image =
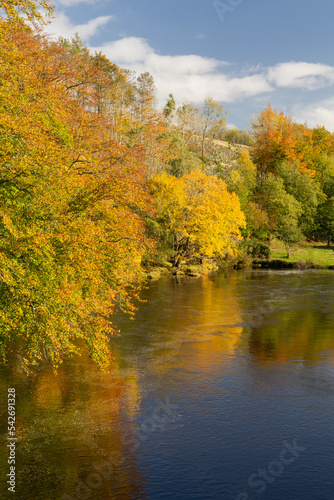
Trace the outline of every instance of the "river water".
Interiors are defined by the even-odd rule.
[[[56,376],[46,367],[27,380],[16,365],[0,370],[1,395],[1,471],[0,498],[40,499],[47,500],[71,499],[244,500],[333,500],[334,493],[334,273],[330,271],[253,271],[222,272],[199,279],[166,278],[152,283],[144,290],[135,321],[119,314],[115,319],[122,334],[111,339],[114,358],[109,373],[100,373],[87,355],[65,362]],[[8,453],[6,448],[7,390],[10,386],[16,389],[16,494],[7,491]]]

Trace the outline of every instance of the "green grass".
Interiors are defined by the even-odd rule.
[[[288,262],[304,265],[308,267],[313,266],[311,265],[327,268],[334,265],[334,247],[327,248],[324,243],[310,244],[305,243],[293,248],[290,252],[290,257],[288,260],[286,251],[282,242],[277,243],[277,239],[272,245],[271,260],[282,260]]]

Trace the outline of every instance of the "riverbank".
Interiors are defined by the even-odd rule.
[[[186,276],[195,278],[199,278],[211,272],[219,270],[220,268],[217,263],[213,262],[207,263],[202,265],[198,264],[186,265],[182,265],[177,268],[168,262],[163,262],[156,266],[152,266],[147,272],[147,278],[150,280],[156,280],[164,276],[170,275],[178,277],[184,277]]]
[[[275,240],[272,243],[270,250],[270,258],[266,259],[253,259],[249,261],[238,262],[234,267],[237,269],[250,267],[254,268],[277,269],[334,269],[334,247],[328,247],[322,242],[305,242],[291,249],[289,258],[282,242]]]
[[[275,239],[271,246],[271,254],[269,259],[251,259],[240,261],[235,261],[207,262],[202,265],[199,264],[193,265],[184,264],[176,268],[168,261],[153,265],[147,270],[147,278],[151,280],[156,280],[164,276],[171,275],[179,277],[185,276],[199,278],[211,272],[221,269],[231,268],[238,269],[256,268],[271,269],[334,269],[334,246],[328,247],[322,242],[314,243],[305,242],[292,249],[289,259],[282,243]]]

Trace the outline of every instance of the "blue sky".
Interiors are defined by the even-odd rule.
[[[154,77],[161,106],[165,101],[169,93],[173,93],[178,103],[185,101],[201,103],[208,95],[222,103],[228,112],[228,125],[247,129],[252,118],[264,108],[269,101],[274,108],[292,116],[296,121],[314,126],[319,124],[334,132],[334,32],[333,28],[334,8],[333,0],[264,0],[56,0],[56,20],[46,28],[52,34],[69,38],[78,32],[84,43],[93,51],[101,51],[120,66],[138,72],[149,71]]]

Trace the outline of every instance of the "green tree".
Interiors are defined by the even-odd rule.
[[[202,165],[201,161],[197,154],[188,146],[185,140],[181,137],[177,131],[172,134],[172,138],[170,143],[171,157],[166,171],[176,177],[180,177],[191,172],[191,171],[196,169],[200,169]]]
[[[287,258],[289,258],[291,249],[293,245],[302,241],[305,237],[302,232],[298,226],[298,222],[295,216],[289,215],[285,217],[280,217],[276,233],[279,238],[284,242],[287,253]]]
[[[308,171],[301,172],[299,163],[295,162],[290,165],[284,162],[277,166],[277,175],[283,180],[285,189],[287,193],[292,195],[301,204],[301,214],[299,220],[300,227],[303,233],[311,236],[315,229],[315,219],[319,203],[324,200],[324,195],[321,189],[319,181],[314,179],[314,177],[310,175]]]
[[[233,144],[237,144],[251,146],[253,142],[251,135],[248,131],[244,130],[240,130],[235,128],[223,132],[220,137],[216,137],[229,142]]]
[[[320,205],[318,211],[318,234],[323,237],[326,237],[327,241],[327,245],[329,248],[334,235],[334,196],[328,198],[325,202]]]
[[[258,204],[252,201],[249,201],[244,208],[244,212],[246,219],[246,229],[241,233],[246,235],[247,238],[254,237],[259,240],[270,240],[270,227],[269,218],[267,212],[261,208]]]
[[[321,175],[321,185],[324,196],[325,199],[319,205],[316,218],[317,226],[317,232],[320,237],[327,239],[327,246],[329,247],[334,235],[334,158],[332,161],[327,163],[327,164]]]
[[[266,177],[258,192],[256,194],[256,200],[260,205],[268,214],[272,230],[285,244],[288,258],[289,257],[292,244],[302,240],[303,235],[299,227],[299,219],[302,213],[302,207],[295,197],[285,191],[284,180],[270,173]]]
[[[255,166],[251,160],[249,153],[246,149],[242,149],[238,156],[236,163],[233,163],[222,172],[222,175],[227,183],[229,191],[234,192],[238,195],[243,210],[252,196],[256,185],[256,178],[257,174]]]
[[[170,124],[173,118],[176,107],[175,98],[174,100],[173,94],[169,94],[169,98],[167,100],[166,104],[163,109],[163,115],[165,118],[167,123]]]

